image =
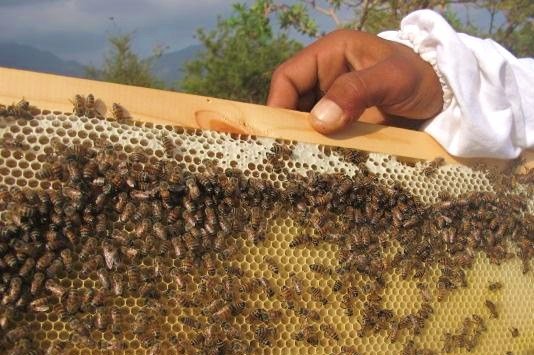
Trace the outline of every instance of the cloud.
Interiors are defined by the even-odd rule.
[[[105,0],[27,0],[23,1],[3,0],[0,3],[0,41],[17,42],[34,46],[44,50],[50,50],[67,59],[75,59],[86,63],[98,61],[107,46],[106,38],[109,34],[117,31],[128,32],[135,31],[135,45],[143,55],[148,55],[152,47],[159,43],[165,43],[175,50],[196,42],[193,37],[196,29],[200,27],[214,28],[218,14],[227,15],[231,12],[230,1],[226,0]]]

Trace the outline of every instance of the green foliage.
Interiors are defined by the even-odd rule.
[[[293,27],[303,34],[315,36],[320,33],[309,15],[312,12],[330,17],[333,23],[333,28],[352,28],[373,33],[377,33],[385,30],[398,28],[398,24],[402,18],[411,12],[420,9],[433,9],[446,17],[454,28],[458,31],[484,38],[492,38],[518,56],[534,56],[534,2],[530,0],[426,0],[406,1],[388,0],[384,1],[322,0],[299,0],[305,9],[297,5],[287,6],[282,3],[277,5],[284,20],[282,24],[286,27]],[[481,22],[481,18],[487,18],[487,22]],[[478,20],[473,22],[472,17]]]
[[[219,19],[216,29],[208,32],[202,29],[198,30],[197,35],[199,40],[205,48],[196,58],[186,64],[184,78],[180,84],[181,89],[187,92],[249,102],[260,103],[265,102],[272,72],[274,68],[300,49],[301,45],[297,42],[288,38],[285,32],[274,33],[269,15],[273,9],[273,0],[257,0],[251,7],[240,4],[233,4],[233,14],[227,19]]]
[[[151,72],[151,62],[146,60],[142,60],[131,50],[132,34],[123,34],[113,35],[108,38],[111,47],[105,58],[103,69],[98,69],[94,67],[86,67],[86,77],[94,79],[123,84],[147,87],[154,87],[159,88],[164,86]]]
[[[491,28],[483,34],[487,36],[493,38],[502,45],[516,54],[523,56],[534,57],[534,2],[531,0],[506,0],[502,1],[492,0],[484,0],[481,5],[491,13],[492,6],[494,6],[496,12],[506,19],[499,24],[495,24],[496,20],[487,27]]]

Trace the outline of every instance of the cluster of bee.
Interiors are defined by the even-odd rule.
[[[39,113],[39,111],[36,107],[31,105],[28,101],[24,99],[24,98],[17,102],[7,106],[0,104],[0,116],[19,118],[26,119],[32,119],[33,115]]]
[[[460,329],[453,333],[445,332],[443,336],[443,352],[450,353],[458,349],[464,349],[470,352],[475,348],[478,343],[480,337],[483,332],[487,331],[487,329],[484,318],[478,314],[474,314],[470,317],[465,317]]]
[[[341,174],[321,174],[310,172],[307,176],[293,175],[284,189],[277,188],[269,181],[247,177],[237,169],[222,169],[206,160],[204,173],[193,173],[174,160],[154,159],[141,147],[126,155],[109,142],[99,141],[96,150],[80,144],[68,146],[58,141],[52,141],[53,154],[37,177],[55,182],[62,188],[51,190],[14,189],[4,196],[7,201],[0,234],[0,350],[14,354],[33,346],[33,334],[21,319],[25,313],[53,313],[69,326],[72,344],[52,343],[51,353],[72,345],[109,350],[120,350],[129,347],[124,334],[131,332],[139,344],[156,354],[164,344],[171,344],[179,352],[217,354],[248,353],[276,344],[284,318],[291,311],[303,320],[303,324],[291,337],[296,342],[316,347],[325,341],[343,342],[334,324],[321,323],[321,307],[339,298],[347,316],[354,317],[356,304],[361,306],[360,337],[383,332],[393,344],[405,333],[415,337],[419,335],[433,314],[432,302],[445,300],[449,292],[467,286],[466,270],[472,266],[477,252],[485,253],[496,265],[516,256],[522,260],[524,273],[528,273],[534,252],[534,224],[523,200],[514,196],[477,192],[455,198],[445,195],[434,205],[426,206],[399,186],[385,187],[366,171],[351,177]],[[307,231],[290,242],[290,248],[314,248],[332,244],[337,249],[337,265],[310,264],[308,269],[316,276],[332,279],[331,291],[306,285],[298,275],[290,273],[279,290],[270,277],[252,277],[231,262],[240,254],[243,241],[258,246],[267,238],[267,222],[270,217],[290,215]],[[422,304],[416,312],[401,317],[385,307],[383,298],[388,274],[395,273],[417,282]],[[181,311],[178,321],[183,325],[183,332],[168,333],[160,330],[166,316],[165,304],[172,300]],[[125,313],[113,300],[126,297],[141,299],[144,305],[137,313]],[[254,294],[281,301],[282,309],[253,308],[250,301]],[[461,347],[476,347],[477,320],[472,316]],[[271,150],[276,162],[289,159],[293,151],[286,145],[276,143]],[[262,260],[274,278],[286,273],[274,255]],[[425,281],[426,271],[435,264],[440,270],[435,295]],[[339,148],[336,153],[353,163],[363,164],[365,158],[359,153]],[[73,288],[67,281],[73,275],[94,282],[94,287]],[[412,339],[403,344],[405,354],[433,353],[428,349],[418,349]],[[161,143],[169,158],[177,147],[169,137],[161,136]],[[94,341],[94,332],[110,332],[113,340]],[[485,304],[492,317],[498,318],[498,307],[488,299]],[[385,257],[393,242],[400,246],[400,251],[391,259]],[[316,307],[304,307],[301,301],[306,293]],[[87,97],[84,104],[78,113],[87,115]],[[355,349],[344,347],[347,353],[356,353]]]
[[[100,112],[106,109],[100,99],[95,99],[94,94],[88,94],[86,97],[80,94],[76,94],[73,99],[70,100],[73,106],[73,114],[79,117],[98,118],[102,119],[105,116]],[[129,122],[131,119],[126,111],[123,106],[118,103],[113,103],[110,110],[111,114],[110,119],[122,123]]]
[[[250,310],[245,298],[258,291],[272,298],[277,292],[267,278],[247,278],[239,268],[230,264],[221,265],[239,252],[240,242],[234,236],[243,235],[256,245],[265,238],[265,210],[275,210],[274,203],[280,199],[279,191],[264,181],[247,179],[237,170],[219,170],[193,175],[174,162],[148,162],[148,156],[141,150],[135,150],[126,161],[109,145],[99,143],[103,148],[98,151],[79,145],[67,146],[58,141],[52,141],[54,156],[38,174],[38,178],[61,182],[62,188],[58,190],[12,190],[9,194],[8,209],[0,237],[0,291],[1,309],[22,312],[52,312],[67,323],[73,334],[71,340],[81,346],[115,350],[125,346],[122,323],[135,324],[133,332],[138,342],[145,348],[158,348],[164,340],[177,347],[212,353],[250,353],[252,346],[235,323],[235,318],[244,313],[255,320],[255,346],[269,346],[277,333],[275,326],[281,317],[281,310]],[[198,315],[179,318],[189,335],[169,339],[155,331],[164,311],[147,311],[145,307],[130,319],[112,304],[116,297],[135,297],[158,303],[163,298],[174,298],[180,308],[193,310]],[[32,337],[26,328],[7,314],[0,349],[18,349]],[[76,272],[81,279],[96,279],[95,287],[76,289],[60,281]],[[90,334],[95,331],[104,332],[111,330],[118,336],[109,342],[94,342]],[[164,294],[158,286],[170,277],[174,286]],[[278,267],[274,260],[266,260],[274,274]]]
[[[89,118],[102,118],[102,116],[98,109],[98,105],[101,100],[95,99],[94,94],[89,94],[85,97],[77,93],[72,100],[70,100],[73,105],[73,113],[77,116],[81,117],[85,116]]]
[[[333,146],[332,151],[339,156],[345,161],[353,164],[358,165],[362,164],[366,162],[368,158],[368,153],[362,151],[341,147],[334,147]]]

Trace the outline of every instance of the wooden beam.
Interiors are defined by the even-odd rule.
[[[69,100],[76,94],[86,95],[90,93],[109,106],[114,102],[120,103],[134,119],[142,121],[166,125],[172,125],[286,139],[312,143],[345,147],[400,156],[412,160],[429,160],[442,156],[447,162],[470,165],[482,162],[499,167],[506,165],[505,161],[486,159],[462,159],[451,156],[430,136],[422,132],[358,122],[340,134],[328,137],[315,132],[308,122],[308,114],[300,112],[213,98],[160,90],[137,87],[55,75],[4,68],[0,68],[0,103],[6,104],[18,101],[24,97],[39,108],[67,112],[72,112],[72,105]],[[534,166],[534,152],[527,152],[528,166]],[[378,111],[369,108],[364,114],[368,117],[376,116]],[[109,107],[102,106],[102,110],[109,111]]]

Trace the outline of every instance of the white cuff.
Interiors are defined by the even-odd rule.
[[[442,112],[426,124],[425,131],[431,135],[453,155],[467,157],[516,158],[524,148],[534,147],[534,96],[531,88],[534,81],[534,60],[525,59],[519,60],[495,42],[457,33],[439,14],[430,10],[419,10],[410,14],[401,21],[401,30],[384,32],[379,35],[383,38],[401,43],[410,47],[434,67],[442,85],[444,94],[444,106]]]

